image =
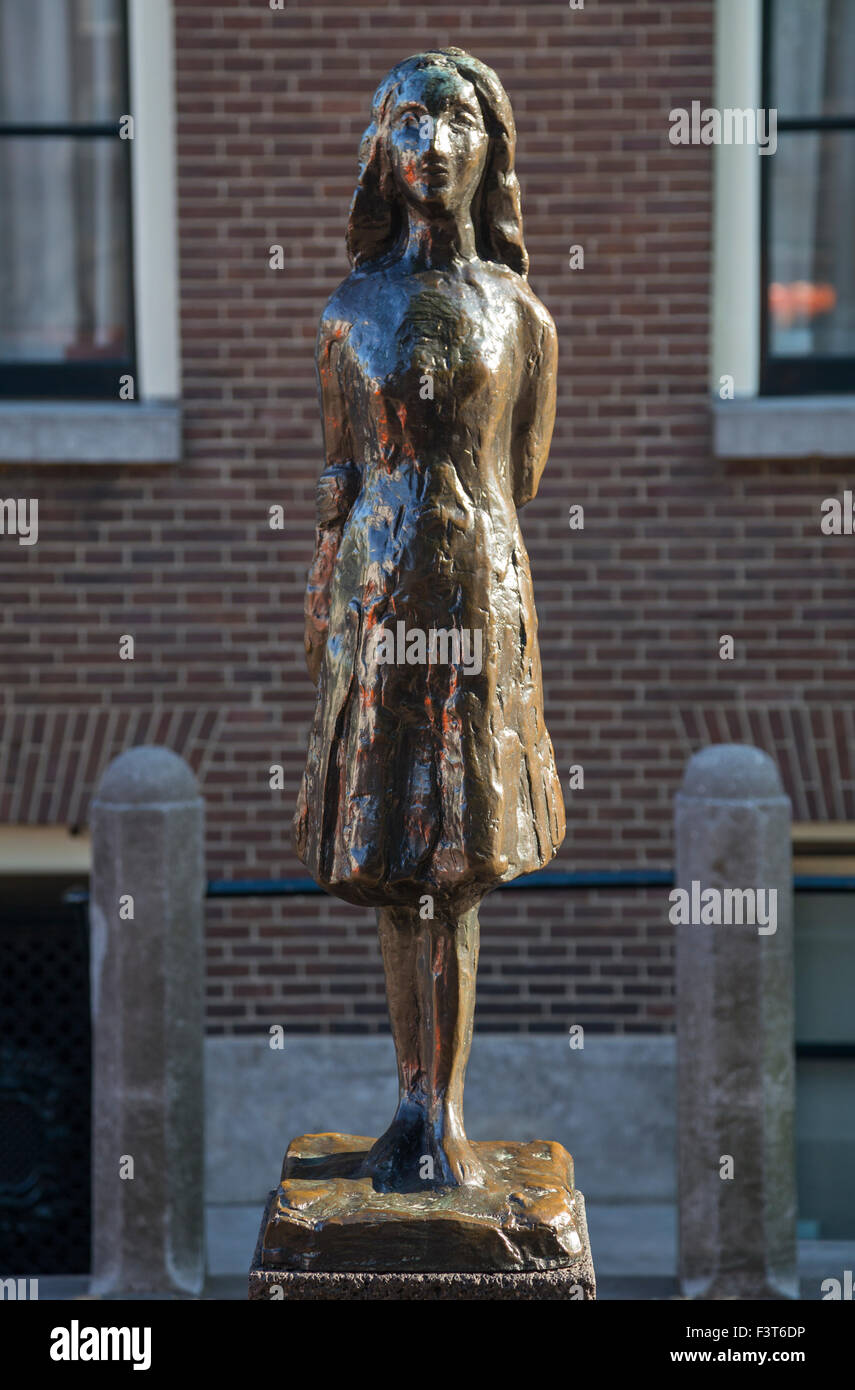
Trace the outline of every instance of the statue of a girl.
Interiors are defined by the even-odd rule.
[[[317,349],[327,462],[318,484],[316,550],[305,601],[308,669],[318,685],[316,712],[295,821],[297,851],[319,884],[344,900],[376,906],[401,1092],[394,1120],[368,1154],[364,1170],[378,1191],[415,1192],[431,1186],[482,1185],[490,1176],[463,1132],[462,1091],[474,1015],[479,900],[498,884],[546,865],[563,840],[565,811],[544,715],[532,580],[516,511],[535,495],[550,445],[555,410],[556,334],[551,317],[527,285],[511,105],[495,73],[459,48],[420,53],[395,66],[379,87],[360,152],[360,175],[350,214],[347,243],[354,268],[322,312]]]

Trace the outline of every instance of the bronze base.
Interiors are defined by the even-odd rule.
[[[252,1275],[256,1283],[266,1271],[369,1275],[393,1274],[516,1275],[555,1272],[588,1292],[557,1296],[594,1298],[594,1285],[582,1195],[574,1191],[572,1157],[556,1142],[473,1144],[487,1171],[488,1181],[481,1187],[466,1186],[414,1193],[375,1192],[369,1177],[359,1176],[374,1140],[360,1136],[327,1134],[304,1136],[290,1143],[283,1166],[282,1180],[266,1209]]]

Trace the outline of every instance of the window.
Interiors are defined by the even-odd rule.
[[[130,140],[120,138],[120,119],[130,112],[126,0],[0,0],[0,397],[22,399],[119,399],[119,377],[134,373]]]
[[[802,888],[795,897],[796,1142],[799,1217],[805,1239],[855,1240],[855,1192],[850,1184],[840,1182],[840,1174],[855,1172],[855,1022],[851,1003],[855,972],[855,934],[852,929],[853,894],[846,884],[855,878],[855,823],[843,821],[828,823],[793,823],[794,873],[810,879],[813,886]]]
[[[855,0],[716,0],[716,108],[777,111],[775,153],[763,155],[747,143],[715,146],[712,311],[710,367],[714,452],[719,459],[852,458],[855,435],[855,94]],[[724,383],[729,383],[733,398],[724,398]]]
[[[174,0],[0,0],[0,466],[21,463],[164,464],[182,458],[175,120]],[[133,390],[122,391],[124,377],[133,377]]]
[[[760,392],[765,395],[855,391],[855,35],[855,4],[850,0],[765,0],[763,15],[763,108],[777,110],[777,151],[761,161],[761,339]]]

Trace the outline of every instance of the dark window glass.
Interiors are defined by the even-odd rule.
[[[0,264],[0,360],[7,362],[54,362],[111,359],[129,355],[126,303],[127,273],[125,249],[127,194],[125,160],[118,141],[77,140],[58,137],[50,140],[0,139],[0,246],[4,247]]]
[[[769,104],[786,118],[853,114],[853,85],[855,81],[855,7],[850,0],[774,0],[771,9]]]
[[[119,138],[119,121],[128,111],[125,0],[0,0],[0,396],[31,398],[118,398],[120,376],[133,372],[132,258],[130,232],[130,141]]]
[[[782,141],[774,158],[769,194],[770,351],[774,356],[795,357],[813,355],[855,358],[855,131],[826,134],[792,135]]]
[[[777,109],[777,153],[762,157],[763,237],[763,340],[761,389],[767,393],[855,392],[855,3],[851,0],[765,0],[764,106]]]
[[[123,5],[114,0],[0,0],[0,121],[62,123],[118,120],[127,110],[124,77],[124,38]]]

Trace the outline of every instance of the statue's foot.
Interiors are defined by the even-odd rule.
[[[484,1165],[458,1126],[432,1125],[420,1107],[403,1107],[398,1113],[389,1128],[374,1144],[366,1157],[363,1173],[371,1178],[375,1190],[393,1192],[417,1192],[457,1186],[482,1186],[487,1178]]]
[[[487,1173],[484,1165],[465,1136],[446,1136],[442,1146],[446,1162],[453,1179],[453,1186],[483,1186],[487,1178]]]

